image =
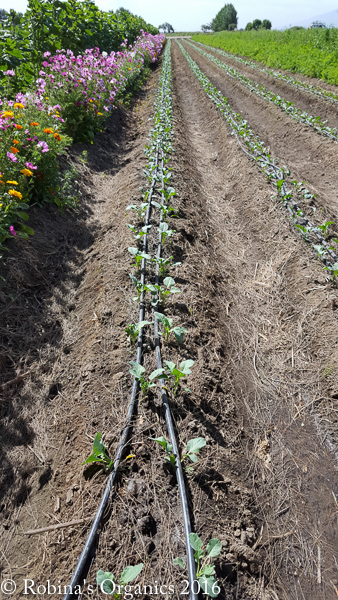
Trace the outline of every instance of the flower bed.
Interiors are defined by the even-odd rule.
[[[0,127],[0,246],[7,237],[15,235],[26,237],[34,233],[23,221],[29,220],[26,210],[33,195],[39,200],[54,202],[62,207],[62,198],[59,193],[59,178],[57,158],[73,140],[90,141],[101,127],[110,112],[123,97],[126,88],[138,78],[144,67],[157,60],[165,39],[164,35],[153,35],[142,32],[133,46],[124,41],[121,51],[108,54],[96,48],[87,51],[82,55],[76,56],[70,51],[61,50],[53,57],[46,51],[43,67],[36,82],[36,89],[24,94],[18,93],[15,101],[1,100]],[[12,77],[12,71],[7,71],[7,78]]]

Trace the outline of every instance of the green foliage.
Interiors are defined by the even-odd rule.
[[[194,360],[186,360],[181,362],[179,368],[174,362],[165,360],[165,368],[157,369],[150,377],[151,380],[154,377],[160,377],[167,380],[173,379],[173,395],[175,396],[181,379],[186,377],[191,374],[191,368],[194,364]]]
[[[86,49],[96,47],[105,52],[118,51],[123,40],[127,38],[129,44],[133,44],[141,29],[152,34],[158,33],[158,29],[148,24],[140,17],[136,16],[124,9],[120,9],[115,13],[111,11],[105,12],[101,10],[90,0],[29,0],[27,12],[23,15],[12,11],[6,15],[2,15],[0,31],[0,66],[4,69],[15,69],[15,77],[13,81],[13,91],[24,91],[37,77],[43,61],[43,53],[48,51],[54,54],[61,48],[69,49],[78,54],[83,53]]]
[[[223,8],[219,11],[211,23],[211,27],[213,31],[217,32],[221,31],[228,30],[230,25],[234,25],[237,26],[237,12],[232,3],[228,4],[225,4]]]
[[[197,566],[196,573],[196,577],[205,595],[215,599],[220,594],[220,589],[214,577],[215,571],[215,567],[211,563],[211,559],[219,556],[222,549],[222,543],[216,538],[211,539],[204,550],[203,542],[196,533],[190,533],[189,538],[190,546],[193,547],[195,560]],[[183,559],[179,557],[174,559],[174,564],[184,569],[186,568]]]
[[[196,463],[198,462],[197,454],[206,444],[206,440],[202,437],[198,437],[200,438],[195,438],[188,441],[186,446],[186,450],[182,458],[182,462],[187,458],[189,458],[191,462]],[[157,442],[164,449],[166,453],[166,460],[174,466],[175,464],[175,456],[172,451],[173,451],[172,445],[162,436],[158,438],[148,438]],[[192,467],[188,468],[191,469]]]
[[[124,587],[129,583],[135,579],[143,569],[143,563],[133,566],[129,566],[124,569],[120,577],[120,581],[116,583],[114,575],[110,572],[105,572],[100,569],[97,573],[97,584],[104,595],[109,595],[116,599],[122,599],[124,596]]]
[[[115,461],[110,459],[107,453],[105,444],[101,440],[101,435],[100,431],[96,436],[93,443],[93,452],[86,460],[83,464],[88,464],[96,462],[97,463],[102,463],[105,469],[105,470],[109,470]]]
[[[175,334],[175,337],[179,344],[183,344],[183,335],[188,332],[184,327],[180,326],[173,327],[173,319],[170,318],[161,313],[155,312],[154,314],[158,321],[162,324],[163,328],[163,335],[166,342],[168,342],[171,333]]]
[[[193,36],[193,40],[237,54],[255,59],[270,67],[285,69],[295,73],[301,73],[308,76],[322,79],[332,84],[338,85],[338,28],[326,29],[289,29],[282,31],[268,29],[270,22],[266,20],[261,23],[267,30],[262,29],[249,31],[250,22],[246,27],[246,31],[238,31],[230,34],[224,31],[210,35],[201,34]]]
[[[131,323],[125,330],[127,334],[130,338],[133,344],[134,343],[135,343],[142,328],[151,323],[148,321],[140,321],[136,324]]]

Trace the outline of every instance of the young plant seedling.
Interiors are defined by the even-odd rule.
[[[183,335],[188,331],[183,327],[177,326],[173,328],[173,319],[167,317],[161,313],[155,312],[154,314],[157,319],[163,326],[164,331],[160,334],[163,335],[166,342],[168,342],[170,334],[173,333],[175,337],[179,344],[183,344]]]
[[[162,436],[158,438],[148,438],[150,439],[157,442],[164,449],[166,453],[165,459],[171,464],[175,467],[175,457],[172,451],[173,449],[172,444],[166,441],[166,439]]]
[[[128,224],[128,228],[132,230],[134,234],[134,238],[136,241],[140,241],[141,240],[143,236],[147,234],[149,229],[153,226],[151,225],[146,225],[143,227],[138,231],[137,230],[136,226],[135,226]]]
[[[148,390],[154,387],[156,387],[156,383],[152,383],[152,381],[156,376],[158,370],[157,370],[150,374],[149,381],[145,378],[145,368],[141,365],[135,361],[130,361],[130,363],[133,367],[130,372],[135,378],[139,382],[142,392],[143,399],[147,396]]]
[[[122,599],[124,594],[124,590],[125,586],[136,578],[142,570],[143,566],[143,563],[133,566],[129,566],[124,569],[117,583],[114,576],[111,572],[105,572],[100,569],[97,573],[97,584],[104,595],[109,595],[115,599]]]
[[[128,250],[134,257],[135,258],[135,262],[133,266],[134,266],[139,270],[141,265],[142,259],[151,260],[151,256],[150,255],[143,252],[137,248],[135,247],[129,247]]]
[[[333,221],[328,221],[322,225],[319,225],[318,224],[317,229],[320,229],[323,233],[324,237],[326,235],[328,227],[331,225],[335,224],[334,223]]]
[[[152,205],[161,210],[162,211],[162,215],[163,221],[167,221],[168,216],[174,217],[178,217],[177,211],[172,207],[155,201],[152,201]]]
[[[161,236],[161,241],[163,244],[166,239],[167,238],[172,237],[175,232],[174,230],[169,229],[168,223],[164,222],[163,221],[160,225],[159,229]]]
[[[220,594],[220,588],[217,581],[214,577],[215,572],[215,568],[213,564],[211,564],[211,559],[217,557],[220,553],[222,549],[222,544],[216,537],[210,540],[205,551],[203,548],[203,542],[196,533],[190,533],[189,538],[190,546],[195,550],[194,554],[195,560],[197,566],[196,571],[196,577],[200,586],[205,595],[215,599]],[[185,564],[182,558],[178,557],[174,560],[174,564],[179,566],[185,570],[186,568]]]
[[[172,377],[174,381],[174,385],[173,394],[175,397],[178,387],[179,383],[181,379],[187,377],[187,375],[191,374],[191,368],[194,364],[194,360],[185,360],[180,363],[180,368],[178,368],[174,362],[170,361],[165,361],[167,374],[167,378]]]
[[[155,263],[159,265],[159,272],[161,276],[165,276],[170,266],[173,267],[181,265],[181,262],[172,263],[173,256],[170,257],[165,259],[161,257],[155,257],[151,259],[155,262]]]
[[[159,285],[151,285],[145,286],[147,290],[151,292],[152,296],[155,297],[152,302],[152,305],[155,306],[157,305],[157,301],[164,306],[167,296],[172,293],[182,293],[175,285],[175,280],[170,277],[166,277],[163,282],[163,286]]]
[[[189,440],[186,446],[186,451],[183,455],[182,459],[182,463],[187,457],[194,463],[198,462],[197,454],[206,444],[206,440],[202,437]],[[162,436],[158,438],[148,438],[160,444],[164,449],[166,453],[166,460],[174,466],[175,464],[175,457],[172,451],[172,445]]]
[[[138,337],[140,330],[145,326],[150,324],[150,322],[146,321],[141,321],[136,324],[131,323],[125,330],[127,334],[130,338],[133,344],[134,343],[135,343]]]
[[[93,452],[86,460],[83,464],[88,464],[96,462],[103,463],[105,470],[108,471],[111,467],[113,465],[114,461],[110,459],[109,455],[107,453],[105,444],[101,440],[102,435],[99,431],[95,437],[93,444]]]
[[[136,288],[137,294],[137,296],[133,297],[133,301],[138,300],[136,301],[140,302],[141,294],[143,290],[147,291],[148,288],[142,284],[143,283],[134,276],[135,275],[130,274],[129,275],[133,282]]]
[[[131,205],[127,206],[126,211],[132,210],[136,210],[137,212],[138,219],[141,220],[144,216],[146,211],[147,205],[147,203],[145,202],[139,205]]]

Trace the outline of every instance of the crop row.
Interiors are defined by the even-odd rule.
[[[265,67],[260,66],[258,63],[234,54],[227,52],[216,47],[212,46],[214,51],[241,64],[248,66],[275,79],[277,79],[285,82],[312,95],[319,97],[326,100],[330,100],[334,102],[338,102],[338,94],[324,89],[319,86],[304,82],[295,78],[290,75]],[[207,44],[196,40],[196,43],[203,47],[207,47]]]
[[[224,31],[215,34],[192,36],[198,41],[204,42],[208,45],[219,47],[232,53],[251,58],[264,64],[276,68],[302,74],[324,80],[332,84],[338,84],[337,52],[338,34],[337,28],[323,29],[317,28],[296,30],[292,28],[281,31],[275,30],[241,31],[231,33]]]
[[[194,44],[187,42],[191,47],[210,60],[219,67],[226,72],[227,75],[237,80],[245,86],[252,92],[269,102],[275,105],[282,110],[299,123],[303,123],[312,127],[319,133],[336,141],[338,140],[337,129],[331,127],[325,126],[325,122],[318,116],[314,117],[306,111],[296,107],[294,103],[269,90],[266,86],[255,82],[238,71],[233,67],[219,60],[214,56]]]
[[[147,166],[144,172],[148,183],[143,192],[142,203],[127,206],[127,211],[135,214],[135,222],[128,225],[135,244],[127,249],[134,258],[134,272],[129,274],[137,292],[133,300],[139,302],[139,320],[128,325],[125,330],[133,346],[137,341],[137,360],[132,360],[130,372],[134,379],[126,426],[123,432],[117,455],[114,460],[110,458],[100,432],[95,437],[92,454],[86,459],[86,464],[94,462],[100,464],[106,472],[110,472],[104,497],[105,505],[101,504],[94,522],[98,524],[111,490],[127,440],[132,416],[136,409],[138,392],[144,400],[159,381],[165,418],[170,442],[163,435],[151,439],[162,447],[165,453],[164,457],[176,474],[181,502],[187,551],[188,571],[192,600],[197,600],[200,588],[210,597],[217,597],[220,590],[214,577],[214,566],[210,564],[211,559],[221,552],[221,543],[216,539],[210,540],[205,550],[199,537],[191,529],[182,463],[187,460],[196,463],[198,459],[197,455],[206,443],[204,437],[188,440],[181,459],[170,409],[169,396],[175,397],[181,390],[182,381],[190,374],[194,360],[184,360],[179,365],[167,359],[162,366],[160,336],[166,343],[170,336],[174,337],[178,345],[182,344],[186,328],[174,325],[174,318],[168,314],[167,299],[173,294],[181,293],[168,271],[181,263],[173,263],[173,256],[163,257],[175,233],[169,226],[168,219],[177,215],[177,211],[171,205],[175,192],[171,185],[171,171],[168,164],[172,150],[173,127],[172,120],[171,74],[170,41],[165,48],[159,91],[155,100],[154,126],[151,132],[150,143],[146,146]],[[143,563],[125,568],[118,579],[109,571],[98,570],[97,583],[103,593],[122,598],[127,585],[142,571]],[[142,363],[144,329],[153,323],[144,319],[146,314],[152,315],[153,322],[157,368],[148,375]],[[89,549],[88,540],[79,562],[83,565]],[[179,556],[173,563],[185,570],[185,561]],[[70,589],[74,588],[81,570],[77,566],[76,575],[71,581]],[[184,465],[184,471],[189,472],[192,468]],[[89,537],[93,538],[93,526]],[[67,594],[63,600],[69,600]]]
[[[92,141],[96,132],[102,129],[109,114],[123,98],[126,88],[139,79],[142,72],[151,62],[156,62],[165,37],[161,35],[142,34],[131,48],[124,47],[120,52],[110,54],[100,53],[97,49],[87,50],[84,55],[74,56],[72,52],[63,50],[52,56],[46,51],[43,69],[30,92],[17,94],[15,100],[1,99],[0,128],[1,141],[0,156],[0,249],[6,238],[16,236],[27,238],[35,232],[27,226],[29,201],[54,203],[62,208],[75,202],[73,195],[69,195],[68,184],[72,169],[62,175],[59,165],[59,158],[73,140]],[[14,72],[9,70],[6,75],[9,89]],[[73,167],[73,179],[77,173]]]
[[[304,182],[290,181],[292,189],[287,186],[287,180],[290,176],[290,171],[286,166],[280,167],[278,159],[273,159],[264,144],[254,132],[246,120],[242,118],[241,114],[233,111],[226,97],[211,83],[179,41],[177,41],[180,48],[194,74],[200,82],[209,98],[214,102],[224,117],[244,152],[257,162],[269,181],[276,186],[277,195],[281,197],[283,204],[287,209],[292,220],[306,241],[310,243],[325,265],[325,269],[329,271],[334,280],[338,275],[338,258],[334,247],[325,240],[328,229],[333,222],[329,221],[320,225],[314,225],[310,219],[306,216],[294,196],[309,198],[314,198],[305,187]],[[332,238],[333,242],[338,243],[338,239]]]

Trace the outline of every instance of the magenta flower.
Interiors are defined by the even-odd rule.
[[[29,169],[31,169],[36,170],[37,168],[37,166],[32,166],[34,165],[30,162],[25,162],[25,166]]]
[[[9,229],[13,236],[16,236],[17,235],[15,231],[14,226],[10,226]]]
[[[37,148],[41,148],[41,152],[44,153],[49,151],[49,148],[47,143],[43,141],[39,141],[37,145]]]
[[[13,76],[15,76],[15,71],[13,70],[8,70],[4,72],[4,75]]]
[[[18,160],[15,155],[14,153],[7,152],[7,157],[13,162],[18,162]]]

